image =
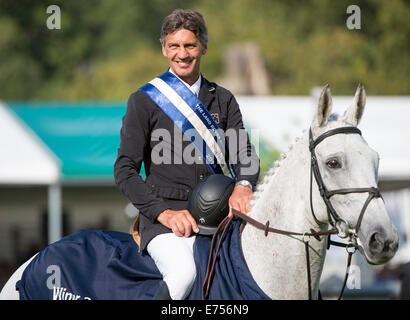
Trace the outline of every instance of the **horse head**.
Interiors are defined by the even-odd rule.
[[[357,128],[364,111],[366,96],[363,85],[359,84],[353,101],[343,115],[331,114],[332,100],[330,89],[328,85],[324,87],[320,96],[317,111],[311,125],[310,147],[312,156],[313,183],[311,201],[314,210],[315,220],[319,223],[330,223],[339,230],[339,236],[349,238],[370,264],[380,264],[385,263],[393,257],[398,247],[398,236],[396,228],[391,223],[382,197],[377,188],[379,156],[366,142]]]

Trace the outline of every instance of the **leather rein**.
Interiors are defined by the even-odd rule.
[[[309,148],[311,155],[310,186],[310,204],[312,216],[319,227],[324,224],[318,220],[314,212],[312,198],[312,190],[313,180],[312,176],[314,176],[321,196],[324,201],[327,208],[328,222],[333,228],[327,231],[316,231],[312,229],[308,232],[302,233],[282,230],[270,227],[268,221],[264,224],[232,208],[233,216],[239,218],[263,231],[266,237],[270,233],[274,233],[291,236],[301,236],[305,246],[309,300],[312,300],[312,292],[310,262],[309,247],[309,238],[313,237],[320,242],[322,236],[328,236],[328,250],[331,244],[340,247],[345,247],[348,254],[346,271],[344,280],[338,300],[342,298],[348,278],[352,257],[358,247],[357,239],[362,220],[369,203],[372,199],[381,197],[379,189],[374,187],[364,188],[348,188],[329,191],[325,186],[321,176],[315,152],[315,148],[320,142],[329,137],[338,134],[361,134],[361,131],[356,127],[341,127],[327,131],[314,140],[311,127],[309,131]],[[332,205],[330,199],[334,195],[339,194],[343,195],[351,193],[366,193],[370,193],[363,206],[355,227],[351,228],[347,221],[340,217]],[[227,216],[219,225],[213,236],[210,249],[205,277],[202,288],[202,295],[203,299],[207,299],[219,251],[225,234],[234,217]],[[349,243],[342,243],[330,240],[331,234],[338,234],[340,238],[345,238],[349,237]],[[214,255],[212,254],[214,249],[217,235],[222,232],[217,245],[216,250]]]

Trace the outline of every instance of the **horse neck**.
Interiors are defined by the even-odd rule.
[[[279,229],[303,233],[311,229],[318,230],[318,226],[314,221],[310,209],[309,195],[310,179],[310,154],[307,146],[308,137],[305,133],[303,136],[287,154],[285,159],[276,164],[274,169],[269,170],[264,180],[257,188],[255,195],[256,199],[249,214],[253,218],[264,223],[269,220],[270,226]],[[266,237],[263,231],[257,229],[248,223],[243,230],[241,237],[243,254],[250,271],[259,287],[272,299],[304,299],[308,297],[308,291],[305,247],[301,237],[295,236],[288,236],[271,233]],[[309,240],[312,287],[316,295],[325,256],[326,246],[326,241],[318,241],[312,238]],[[323,229],[328,227],[323,225]]]

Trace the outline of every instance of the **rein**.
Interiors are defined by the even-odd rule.
[[[305,237],[311,237],[311,236],[320,241],[322,236],[329,236],[333,234],[338,234],[338,230],[336,228],[326,231],[314,231],[312,228],[309,233],[304,233],[288,231],[269,227],[269,220],[264,224],[235,209],[232,208],[233,216],[241,219],[263,231],[266,237],[270,233],[274,233],[292,236],[302,236],[305,247],[307,259],[307,272],[308,276],[309,298],[311,301],[311,285],[309,253],[309,241],[305,240]],[[207,299],[217,258],[225,233],[232,221],[233,217],[232,217],[226,216],[218,226],[213,236],[211,243],[206,272],[202,288],[202,294],[203,300]],[[212,254],[215,244],[217,236],[222,231],[220,238],[217,245],[215,253],[212,260]]]
[[[312,215],[318,226],[323,225],[317,218],[314,212],[312,200],[312,176],[314,176],[318,186],[320,194],[326,204],[328,216],[328,222],[333,228],[327,231],[316,231],[312,229],[308,232],[302,233],[282,230],[270,227],[269,220],[264,224],[232,208],[233,216],[237,217],[263,231],[266,237],[269,233],[274,233],[292,236],[301,236],[305,247],[307,271],[308,289],[309,300],[312,300],[312,291],[310,265],[309,242],[306,238],[313,236],[316,240],[321,241],[321,236],[328,236],[328,250],[331,244],[340,247],[345,247],[348,254],[346,271],[344,280],[338,300],[342,298],[348,278],[352,257],[358,247],[357,240],[358,234],[364,214],[369,204],[372,199],[381,197],[380,191],[376,187],[364,188],[347,188],[328,191],[323,182],[319,169],[315,152],[315,148],[320,142],[329,137],[336,134],[348,134],[352,133],[361,135],[361,131],[355,127],[341,127],[327,131],[314,140],[313,139],[312,130],[309,131],[309,149],[311,153],[310,194],[310,205]],[[349,228],[349,224],[337,214],[331,203],[330,199],[334,194],[364,193],[366,192],[370,193],[363,206],[356,224],[354,228]],[[210,249],[205,277],[202,288],[202,296],[204,300],[207,299],[217,258],[225,233],[232,221],[232,217],[226,216],[219,225],[213,236]],[[344,243],[333,241],[329,238],[333,234],[337,234],[342,238],[350,237],[350,242]],[[212,254],[215,244],[217,236],[222,230],[222,233],[218,242],[214,257]]]

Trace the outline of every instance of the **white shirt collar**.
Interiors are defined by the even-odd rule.
[[[199,74],[198,80],[191,86],[187,83],[181,79],[173,72],[171,68],[169,68],[169,72],[170,72],[177,76],[198,98],[201,85],[201,74]]]

